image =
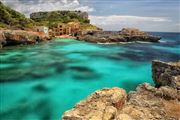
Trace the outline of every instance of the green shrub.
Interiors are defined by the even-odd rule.
[[[14,10],[13,10],[7,6],[5,6],[1,1],[0,4],[0,21],[1,25],[4,24],[3,26],[7,26],[7,25],[12,27],[16,27],[22,29],[27,28],[31,28],[33,26],[34,22],[34,21],[28,18],[27,18],[22,14]]]

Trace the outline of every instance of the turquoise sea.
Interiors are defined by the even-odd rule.
[[[155,59],[166,61],[175,61],[180,60],[180,33],[151,33],[162,37],[161,43],[144,43],[116,44],[107,45],[87,43],[69,39],[57,39],[50,42],[36,45],[19,47],[10,47],[0,50],[0,58],[1,62],[0,67],[0,120],[59,120],[63,112],[73,107],[78,102],[96,90],[106,87],[120,87],[125,89],[128,91],[135,90],[136,86],[147,81],[153,85],[151,69],[151,61]]]

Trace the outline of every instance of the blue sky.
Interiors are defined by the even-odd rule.
[[[151,31],[174,32],[180,32],[180,0],[3,0],[4,3],[13,8],[27,15],[27,16],[32,12],[40,11],[63,10],[80,10],[89,12],[91,23],[103,28],[103,29],[108,30],[119,30],[123,28],[124,27],[136,27],[142,30],[147,31]]]

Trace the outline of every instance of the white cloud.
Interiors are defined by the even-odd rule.
[[[105,30],[119,30],[125,27],[133,27],[138,28],[145,31],[166,31],[166,29],[168,30],[172,28],[171,32],[172,31],[177,31],[178,29],[177,27],[171,26],[172,21],[170,19],[161,17],[151,17],[133,16],[127,16],[115,15],[112,15],[108,16],[90,16],[91,23],[96,25],[104,29]]]
[[[90,12],[94,11],[94,9],[89,7],[90,6],[82,5],[80,4],[79,0],[47,0],[49,1],[45,0],[3,0],[3,4],[4,3],[14,9],[23,13],[27,16],[29,16],[30,13],[35,12],[42,11],[46,11],[63,10],[80,10],[88,12]]]

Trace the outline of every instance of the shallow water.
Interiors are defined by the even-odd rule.
[[[127,91],[134,90],[138,84],[146,82],[153,84],[151,72],[151,60],[156,59],[167,61],[175,61],[180,60],[180,34],[172,33],[152,33],[163,37],[160,43],[147,43],[149,44],[141,43],[134,43],[123,45],[100,45],[88,43],[67,39],[58,39],[45,44],[12,48],[6,48],[0,51],[1,62],[0,67],[1,71],[0,72],[0,120],[59,120],[63,112],[73,107],[75,103],[76,103],[94,91],[106,87],[115,87],[113,86],[121,87],[127,90]]]

